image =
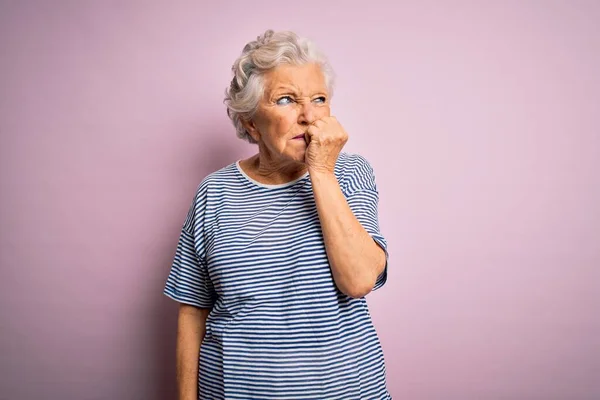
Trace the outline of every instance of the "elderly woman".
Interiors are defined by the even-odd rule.
[[[311,42],[292,33],[268,31],[246,45],[232,68],[234,76],[226,94],[227,112],[240,138],[257,145],[258,153],[250,158],[237,161],[205,177],[199,185],[183,225],[173,264],[163,293],[180,303],[177,340],[177,373],[180,399],[321,399],[392,399],[386,387],[386,371],[383,353],[364,296],[385,284],[387,277],[387,244],[378,227],[378,196],[373,169],[364,157],[340,152],[349,136],[330,111],[334,75],[326,59]]]

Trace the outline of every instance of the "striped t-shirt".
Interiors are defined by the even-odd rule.
[[[337,289],[329,265],[309,174],[284,184],[268,185],[257,182],[243,172],[238,161],[210,174],[199,184],[182,228],[174,260],[163,293],[176,301],[210,309],[199,355],[199,399],[268,399],[369,400],[392,399],[386,387],[386,369],[382,350],[365,298],[351,298]],[[375,283],[373,291],[383,286],[387,278],[387,244],[378,227],[378,196],[373,169],[363,156],[340,153],[335,168],[335,175],[350,207],[359,221],[386,253],[386,267]]]

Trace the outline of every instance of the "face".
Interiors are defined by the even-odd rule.
[[[247,122],[246,128],[250,134],[259,144],[261,155],[271,162],[277,164],[286,164],[292,162],[304,162],[304,155],[307,145],[303,136],[311,122],[330,115],[330,109],[328,93],[323,73],[317,64],[308,64],[300,66],[283,64],[264,75],[264,96],[260,102],[256,113],[252,121]]]

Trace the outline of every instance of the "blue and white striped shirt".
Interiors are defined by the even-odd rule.
[[[199,355],[199,399],[268,399],[369,400],[392,399],[386,387],[386,371],[383,352],[364,297],[352,298],[337,289],[331,273],[310,180],[308,173],[294,181],[279,185],[267,185],[254,181],[235,162],[207,176],[199,185],[183,225],[173,263],[163,293],[176,301],[210,309]],[[350,207],[361,224],[386,252],[386,266],[372,290],[380,288],[387,280],[387,243],[379,230],[378,217],[378,196],[373,169],[364,157],[341,152],[336,163],[335,174]]]

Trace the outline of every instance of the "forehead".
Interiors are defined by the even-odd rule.
[[[266,73],[265,76],[265,92],[268,94],[281,90],[290,89],[303,93],[322,92],[326,92],[325,78],[319,65],[315,64],[295,65],[283,64]]]

